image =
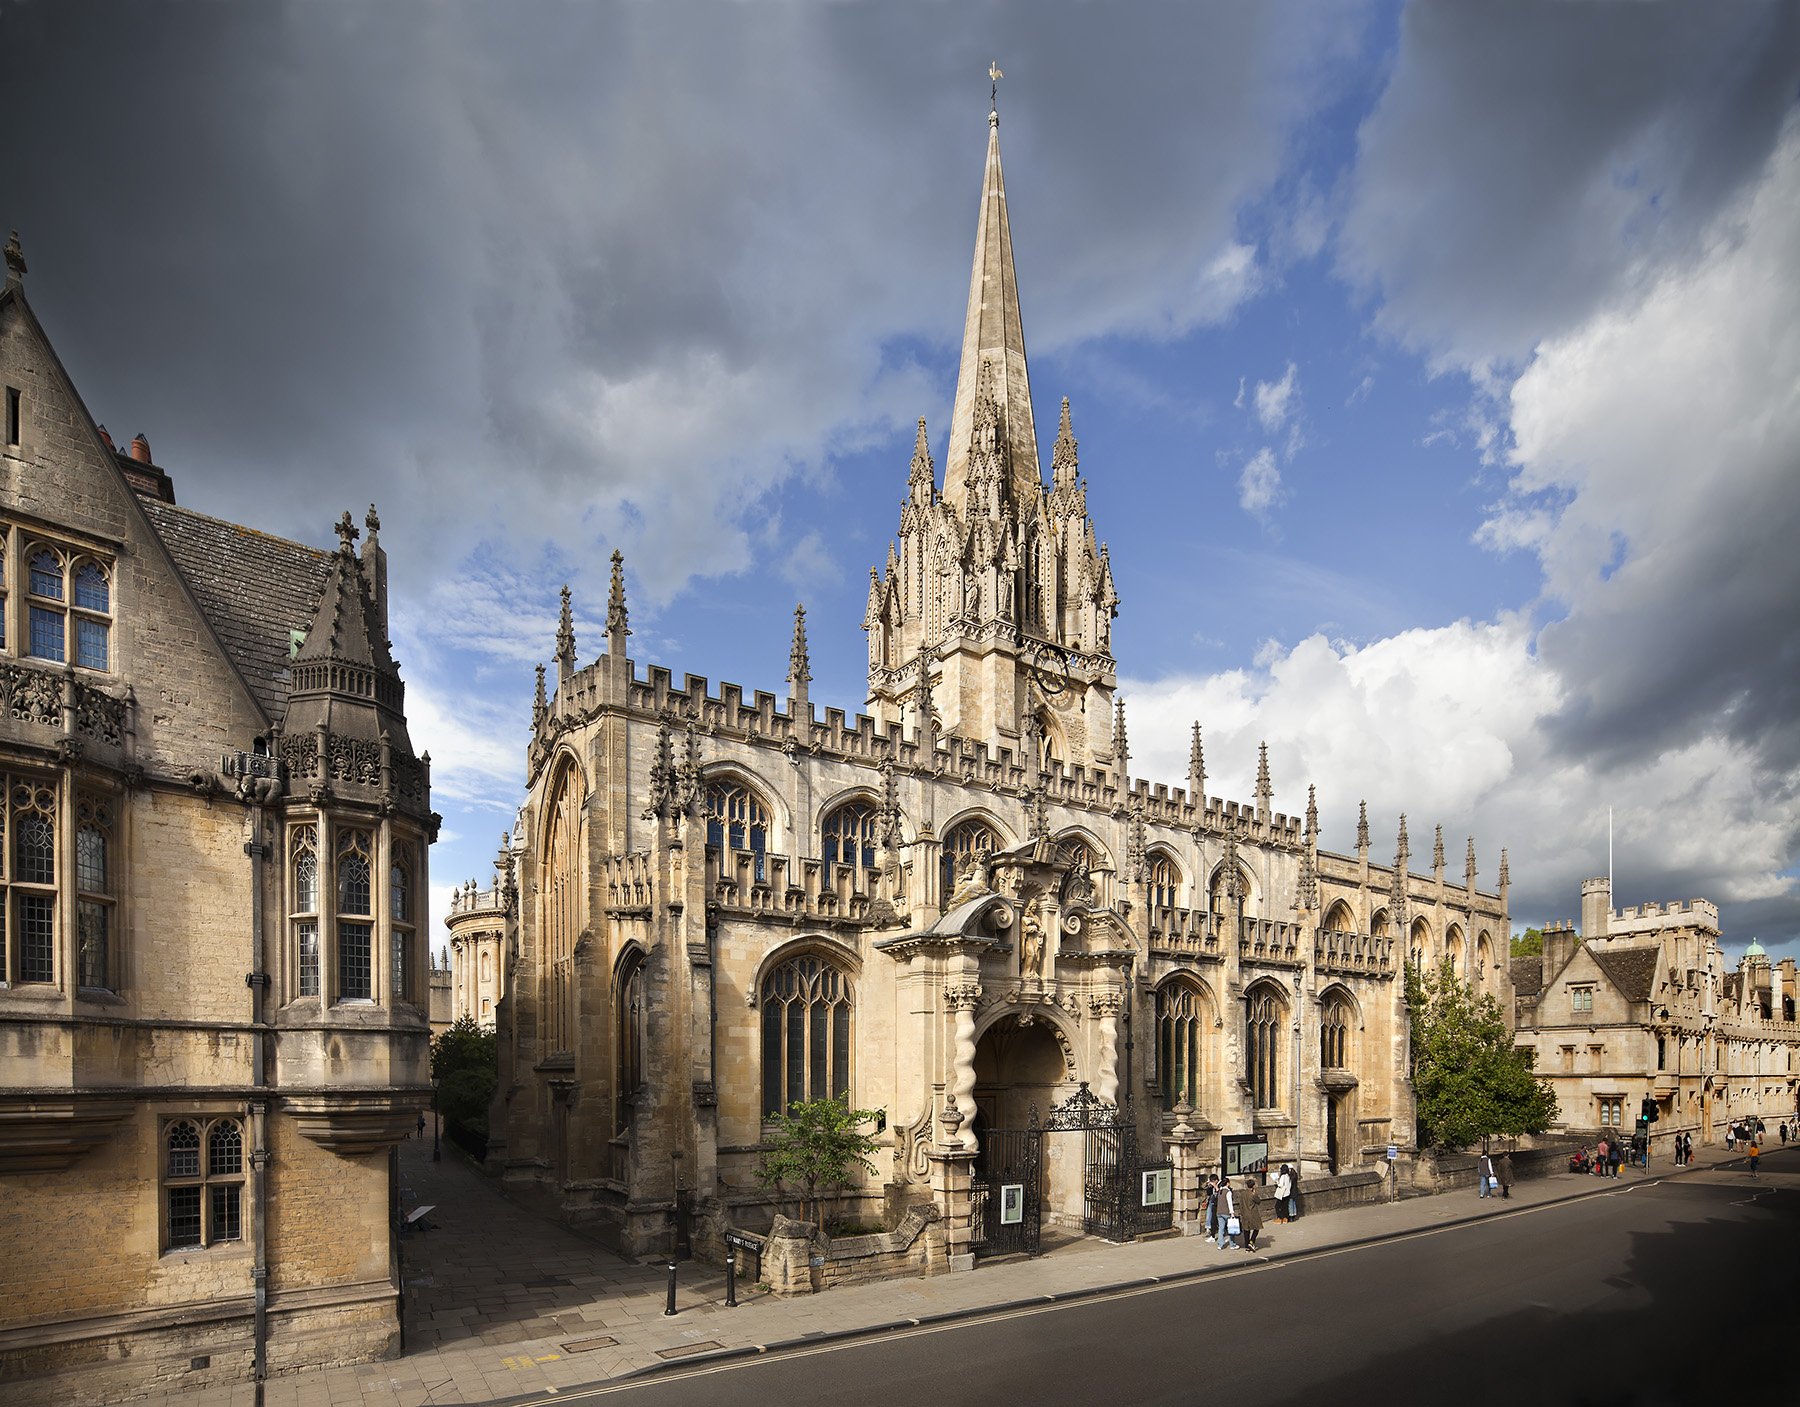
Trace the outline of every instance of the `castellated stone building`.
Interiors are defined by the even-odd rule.
[[[386,630],[387,570],[372,508],[363,541],[345,514],[335,552],[283,540],[181,507],[142,435],[123,453],[91,418],[24,295],[25,259],[14,237],[0,300],[0,551],[0,692],[0,1243],[0,1396],[86,1403],[144,1387],[252,1378],[258,1372],[379,1357],[397,1344],[400,1306],[389,1209],[395,1190],[390,1153],[429,1100],[423,905],[432,836],[428,758],[414,757]]]
[[[1372,1190],[1392,1144],[1404,1170],[1415,1151],[1401,967],[1448,956],[1470,981],[1510,1005],[1505,853],[1494,889],[1477,887],[1474,843],[1448,876],[1440,828],[1428,871],[1415,874],[1403,816],[1393,864],[1372,861],[1366,811],[1349,854],[1322,849],[1312,788],[1299,816],[1279,813],[1266,750],[1249,800],[1210,797],[1198,724],[1184,788],[1133,776],[1111,637],[1118,601],[1108,549],[1097,540],[1066,400],[1042,477],[998,140],[991,116],[962,351],[942,475],[921,421],[895,542],[869,580],[867,713],[814,707],[804,613],[796,611],[785,700],[631,661],[626,595],[615,553],[602,653],[581,665],[566,600],[550,679],[539,669],[525,800],[493,891],[469,890],[449,922],[455,935],[508,932],[498,1011],[502,1067],[489,1150],[495,1167],[632,1253],[664,1248],[681,1210],[702,1242],[724,1225],[768,1226],[774,1201],[754,1175],[771,1116],[795,1100],[833,1096],[881,1114],[882,1163],[842,1210],[896,1228],[918,1207],[943,1228],[945,1258],[960,1266],[982,1239],[973,1208],[1008,1136],[1074,1107],[1127,1123],[1147,1164],[1177,1145],[1189,1174],[1259,1139],[1271,1161]],[[1093,1154],[1051,1142],[1028,1174],[1031,1218],[1092,1227]]]
[[[1601,876],[1582,883],[1580,929],[1567,920],[1545,926],[1543,953],[1512,960],[1518,1044],[1534,1049],[1536,1068],[1557,1094],[1560,1127],[1585,1138],[1635,1133],[1645,1100],[1652,1101],[1658,1114],[1650,1129],[1653,1150],[1667,1155],[1673,1135],[1690,1134],[1697,1144],[1721,1142],[1729,1124],[1758,1117],[1772,1129],[1800,1115],[1800,1023],[1796,1023],[1797,976],[1794,958],[1772,963],[1754,939],[1734,969],[1722,949],[1719,909],[1706,899],[1612,909],[1610,879]]]

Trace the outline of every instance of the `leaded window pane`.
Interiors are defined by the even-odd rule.
[[[82,900],[77,910],[78,944],[78,984],[84,987],[110,989],[109,957],[111,909],[106,905]]]
[[[167,1192],[168,1202],[168,1245],[170,1249],[197,1247],[201,1244],[201,1220],[202,1188],[197,1185],[170,1187]]]
[[[839,807],[826,818],[822,826],[822,857],[827,863],[853,865],[871,869],[875,867],[878,822],[875,809],[866,802],[854,801]]]
[[[55,900],[50,896],[27,894],[16,895],[17,909],[16,933],[19,955],[19,980],[28,983],[48,983],[54,981],[55,923]]]
[[[410,999],[408,976],[408,957],[410,934],[396,929],[391,935],[391,992],[394,999]]]
[[[765,1117],[778,1113],[785,1107],[783,1064],[782,1058],[785,1009],[784,1004],[771,1000],[765,1002],[763,1013],[763,1105]]]
[[[299,967],[299,995],[304,996],[319,996],[320,961],[317,920],[306,920],[296,923]]]
[[[18,882],[49,885],[55,883],[55,828],[52,819],[41,812],[34,811],[18,816],[15,826],[15,865],[13,878]]]
[[[89,825],[78,830],[76,840],[76,857],[77,885],[80,892],[92,894],[105,894],[109,892],[107,869],[107,838],[105,832],[97,826]]]
[[[47,599],[64,600],[62,563],[54,553],[45,550],[37,553],[30,559],[28,588],[31,594]]]
[[[58,663],[65,662],[65,629],[62,612],[34,605],[30,608],[29,617],[30,637],[29,652],[32,657]]]
[[[75,574],[74,587],[74,602],[77,607],[102,612],[110,612],[110,590],[107,578],[96,564],[90,562],[82,564]]]
[[[240,1240],[242,1235],[241,1218],[241,1187],[235,1184],[214,1187],[209,1188],[211,1200],[211,1238],[213,1242]]]
[[[200,1134],[198,1126],[191,1122],[183,1121],[169,1126],[166,1137],[168,1158],[167,1175],[172,1178],[195,1177],[200,1176]]]
[[[75,623],[76,635],[76,664],[84,668],[101,671],[109,669],[109,627],[107,623],[78,617]]]
[[[339,923],[338,932],[339,993],[341,998],[351,1000],[368,1000],[372,994],[372,926],[367,923]]]
[[[764,1117],[779,1113],[791,1102],[847,1095],[850,1081],[851,997],[849,983],[837,969],[816,956],[800,956],[780,965],[765,981],[763,992]]]
[[[238,1174],[242,1169],[242,1137],[236,1122],[224,1121],[213,1126],[208,1139],[208,1175],[213,1176]]]
[[[317,908],[317,888],[318,868],[316,855],[310,849],[299,852],[294,864],[294,912],[315,912]]]
[[[409,866],[402,860],[396,860],[390,871],[390,910],[392,921],[399,923],[411,923],[411,887]]]
[[[359,844],[360,833],[345,836],[339,848],[338,869],[338,909],[340,913],[360,915],[371,913],[372,873],[366,846]]]

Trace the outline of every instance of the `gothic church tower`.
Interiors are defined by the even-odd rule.
[[[1116,673],[1110,632],[1118,601],[1106,548],[1098,543],[1087,505],[1066,398],[1052,455],[1052,483],[1044,485],[1038,455],[995,111],[989,114],[989,136],[962,350],[943,482],[939,485],[921,418],[898,537],[883,571],[872,569],[865,625],[869,644],[869,712],[885,724],[1028,746],[1043,762],[1097,768],[1118,762],[1112,721]]]

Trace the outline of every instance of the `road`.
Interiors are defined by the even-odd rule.
[[[1235,1407],[1334,1407],[1337,1403],[1553,1404],[1695,1404],[1742,1395],[1731,1372],[1739,1364],[1750,1399],[1771,1402],[1800,1400],[1800,1388],[1780,1388],[1772,1377],[1800,1302],[1800,1149],[1771,1153],[1756,1182],[1738,1169],[1696,1172],[1678,1180],[1622,1183],[1616,1192],[1283,1262],[1246,1262],[1232,1275],[767,1357],[736,1360],[541,1399],[650,1407],[695,1403],[1032,1404],[1228,1402]],[[1229,1255],[1197,1246],[1196,1256]]]

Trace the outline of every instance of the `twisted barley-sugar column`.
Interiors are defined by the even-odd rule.
[[[1117,1071],[1117,1028],[1121,999],[1114,993],[1092,998],[1091,1007],[1099,1022],[1099,1041],[1097,1078],[1095,1084],[1095,1094],[1106,1103],[1116,1103],[1119,1082]]]
[[[945,1000],[954,1012],[954,1064],[950,1088],[958,1109],[971,1111],[956,1136],[965,1152],[977,1152],[978,1141],[973,1129],[974,1092],[976,1081],[974,1069],[975,1049],[974,1025],[976,1008],[981,994],[980,985],[968,983],[950,986],[945,989]]]

